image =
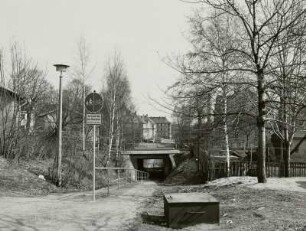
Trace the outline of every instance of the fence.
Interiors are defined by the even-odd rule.
[[[107,186],[108,194],[110,194],[110,186],[113,185],[117,185],[118,190],[119,188],[123,186],[128,184],[129,183],[136,182],[140,183],[144,181],[149,179],[149,173],[135,169],[126,168],[114,167],[97,167],[94,169],[98,170],[102,170],[106,171],[107,179]]]
[[[257,163],[255,162],[237,161],[230,163],[230,176],[256,176],[257,167]],[[226,163],[222,162],[213,162],[212,160],[209,164],[208,179],[211,180],[218,179],[216,178],[226,177]],[[306,163],[295,162],[291,162],[290,165],[290,176],[293,177],[306,177]],[[270,162],[266,162],[266,173],[267,177],[280,177],[282,168],[280,167],[280,163]]]

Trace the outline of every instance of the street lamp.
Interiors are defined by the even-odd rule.
[[[59,80],[59,105],[58,124],[58,164],[57,168],[58,186],[60,187],[62,182],[61,171],[62,153],[62,73],[66,71],[66,70],[69,66],[68,65],[60,64],[54,64],[55,68],[56,66],[56,71],[59,71],[60,73]]]

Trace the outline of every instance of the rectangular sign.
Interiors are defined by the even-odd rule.
[[[101,125],[101,114],[86,114],[86,124],[89,125]]]

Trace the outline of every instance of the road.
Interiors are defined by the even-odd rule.
[[[134,230],[141,220],[139,214],[142,209],[144,201],[149,198],[158,186],[153,182],[144,182],[139,184],[130,186],[116,190],[115,188],[111,190],[111,195],[106,197],[106,189],[97,191],[96,201],[92,201],[92,197],[90,193],[55,194],[44,197],[0,197],[0,230],[19,230],[23,231],[40,230],[51,230],[62,231],[71,230],[76,231],[80,230],[93,231],[97,230],[106,231],[115,231]]]

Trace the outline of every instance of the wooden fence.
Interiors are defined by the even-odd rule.
[[[230,176],[256,176],[257,163],[255,162],[237,161],[230,163]],[[219,178],[226,177],[226,163],[222,162],[213,162],[212,160],[209,164],[208,178],[209,180],[213,180]],[[291,162],[290,165],[290,177],[306,177],[306,163],[295,162]],[[280,163],[267,162],[266,165],[266,171],[267,177],[279,177],[281,176],[281,172]]]

